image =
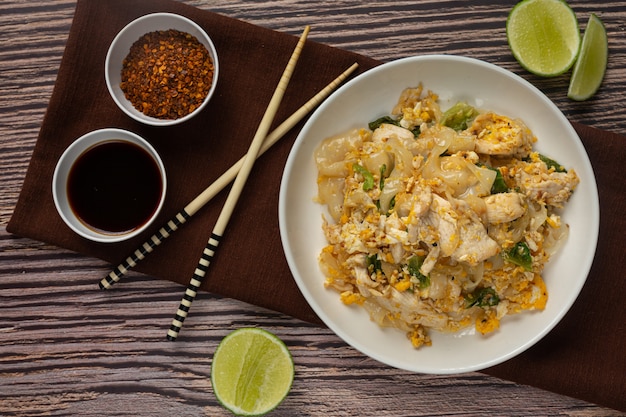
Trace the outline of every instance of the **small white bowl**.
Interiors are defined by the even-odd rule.
[[[187,121],[203,110],[215,92],[218,78],[219,67],[217,53],[212,40],[202,28],[191,20],[179,15],[168,13],[153,13],[138,18],[128,24],[116,35],[109,48],[105,63],[105,76],[107,87],[113,99],[120,109],[133,119],[152,126],[168,126],[177,124]],[[187,33],[194,36],[206,47],[213,62],[214,72],[210,89],[202,104],[192,112],[180,118],[174,119],[161,119],[148,116],[135,108],[131,102],[126,98],[120,86],[123,62],[130,50],[131,46],[145,34],[152,32],[171,29]]]
[[[162,209],[166,195],[167,183],[165,167],[158,153],[146,140],[131,132],[113,128],[92,131],[75,140],[64,152],[57,163],[53,176],[52,187],[54,203],[59,214],[64,221],[74,232],[87,239],[98,242],[109,243],[124,241],[136,236],[146,230],[154,221]],[[72,168],[77,160],[88,150],[100,144],[113,141],[128,142],[137,145],[148,153],[158,167],[161,183],[160,196],[150,217],[128,231],[118,232],[107,232],[90,226],[78,217],[72,208],[68,194],[68,181]],[[119,204],[125,204],[124,200],[120,199]]]

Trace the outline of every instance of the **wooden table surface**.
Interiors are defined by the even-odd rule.
[[[0,415],[34,416],[175,415],[181,416],[228,415],[215,400],[209,378],[212,353],[222,337],[233,329],[245,326],[260,326],[280,336],[290,348],[296,365],[296,378],[290,395],[273,414],[277,416],[560,415],[622,415],[615,411],[579,400],[477,373],[448,376],[419,375],[387,367],[355,351],[329,330],[234,300],[203,293],[194,302],[193,313],[184,325],[188,337],[173,344],[164,340],[163,332],[180,300],[181,286],[137,274],[112,295],[97,289],[96,283],[112,268],[109,264],[52,246],[8,234],[5,228],[15,205],[55,80],[74,13],[75,0],[2,0],[0,8]],[[416,54],[439,53],[467,55],[500,65],[535,83],[572,120],[622,134],[626,129],[623,107],[626,100],[626,1],[571,0],[583,28],[591,11],[597,13],[608,27],[610,48],[609,66],[603,86],[595,98],[582,104],[566,99],[568,75],[543,80],[524,71],[512,57],[506,43],[505,20],[515,1],[406,1],[312,0],[306,1],[196,0],[185,3],[287,33],[298,34],[306,23],[312,26],[310,39],[387,61]]]

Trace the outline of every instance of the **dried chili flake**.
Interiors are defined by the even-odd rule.
[[[120,86],[126,97],[136,109],[149,116],[160,119],[176,119],[186,116],[200,106],[210,90],[214,73],[213,62],[206,47],[193,35],[173,29],[146,33],[135,42],[123,62]]]

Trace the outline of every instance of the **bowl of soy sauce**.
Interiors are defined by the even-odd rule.
[[[98,242],[118,242],[129,239],[141,233],[152,224],[162,208],[165,199],[167,184],[165,169],[160,156],[151,144],[141,137],[133,133],[122,129],[109,128],[92,131],[75,140],[63,153],[56,166],[53,177],[53,197],[57,211],[68,227],[84,238]]]

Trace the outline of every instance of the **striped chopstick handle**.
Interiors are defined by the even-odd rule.
[[[190,281],[184,294],[175,316],[167,333],[167,340],[172,341],[176,340],[181,329],[184,321],[188,314],[192,303],[195,298],[200,287],[203,281],[210,264],[212,261],[222,236],[212,233]]]
[[[183,224],[192,216],[184,209],[155,233],[136,250],[99,282],[100,289],[109,289],[112,285],[116,283],[132,268],[140,261],[142,260]]]

